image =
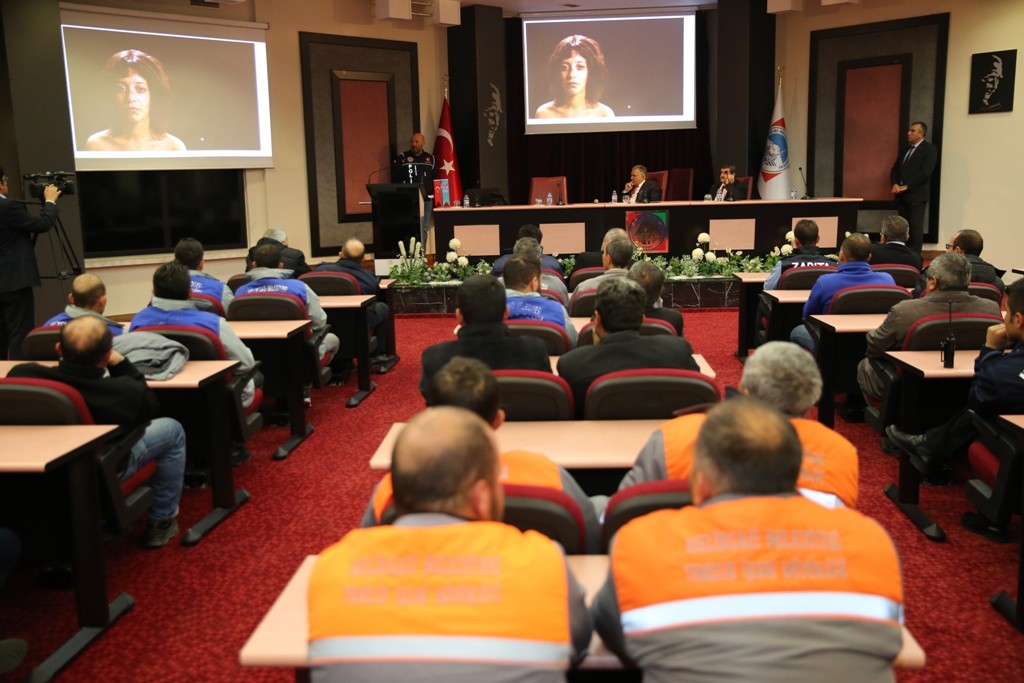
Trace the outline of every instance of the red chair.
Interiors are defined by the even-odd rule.
[[[551,373],[532,370],[494,370],[493,374],[498,383],[501,406],[505,413],[506,420],[515,421],[570,420],[574,419],[575,411],[571,388],[564,379]]]
[[[545,297],[553,300],[557,302],[564,307],[566,307],[566,302],[564,298],[560,292],[556,290],[548,288],[541,288],[540,294]]]
[[[592,317],[596,302],[596,290],[588,290],[572,295],[569,307],[569,312],[571,317]]]
[[[735,179],[736,181],[745,185],[747,190],[747,194],[746,199],[750,200],[752,197],[754,186],[754,180],[753,176],[737,176]]]
[[[250,281],[249,277],[245,272],[231,276],[228,280],[226,284],[233,292],[236,292],[238,288]]]
[[[688,480],[673,480],[669,479],[641,483],[619,491],[610,498],[605,509],[602,531],[602,552],[607,552],[612,539],[619,529],[631,520],[661,509],[679,509],[692,503]]]
[[[884,272],[890,274],[893,278],[896,285],[903,287],[912,288],[916,287],[920,280],[921,272],[919,269],[913,266],[904,264],[880,264],[876,265],[871,265],[872,270],[878,272]]]
[[[975,296],[993,301],[1002,307],[1003,294],[998,287],[992,284],[983,282],[970,282],[968,288],[968,293]]]
[[[22,353],[27,360],[60,360],[56,350],[56,345],[60,338],[61,325],[35,327],[24,338],[22,345]]]
[[[604,267],[586,267],[573,270],[569,277],[568,289],[571,293],[581,282],[601,275],[605,273]]]
[[[220,299],[212,295],[193,291],[189,298],[194,301],[199,309],[215,313],[221,317],[226,317],[226,313],[224,310],[223,305]]]
[[[666,335],[677,336],[675,329],[669,322],[656,318],[644,317],[639,333],[642,335]],[[582,329],[578,331],[577,340],[577,347],[589,345],[593,345],[594,341],[593,333],[594,327],[594,321],[586,323]]]
[[[542,203],[546,201],[547,194],[551,193],[554,204],[568,204],[566,176],[556,176],[554,177],[531,177],[530,194],[529,193],[530,203],[535,203],[538,197]]]
[[[971,411],[972,420],[980,435],[968,448],[968,459],[973,475],[966,483],[966,496],[977,512],[964,513],[963,526],[1001,542],[1009,540],[1007,527],[1013,514],[1020,513],[1024,455],[1024,443],[1016,431],[1001,426],[995,421],[984,418]]]
[[[651,171],[647,173],[647,180],[653,181],[658,185],[662,192],[662,201],[667,201],[666,194],[669,184],[669,170],[664,170],[662,171]]]
[[[586,529],[582,512],[574,499],[563,491],[552,488],[526,485],[505,483],[503,486],[505,495],[505,507],[503,521],[522,530],[534,530],[539,532],[561,544],[566,554],[586,554]]]
[[[587,391],[584,407],[584,419],[593,420],[638,419],[669,419],[680,409],[698,405],[718,402],[720,398],[718,387],[706,376],[697,371],[663,368],[644,368],[606,373],[593,381]]]
[[[505,322],[511,336],[529,336],[541,339],[545,344],[549,355],[558,356],[573,348],[566,329],[560,325],[546,321],[532,320],[514,320],[510,319]]]
[[[352,274],[332,271],[314,271],[300,275],[298,279],[304,282],[317,294],[321,296],[338,295],[355,295],[360,294],[359,283]]]
[[[676,168],[670,169],[669,174],[668,186],[663,193],[663,198],[667,201],[688,201],[693,199],[693,168]]]
[[[829,314],[859,314],[886,313],[899,302],[911,299],[911,295],[906,288],[896,285],[858,285],[840,289],[834,294],[829,306]]]

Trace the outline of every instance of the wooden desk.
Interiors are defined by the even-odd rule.
[[[96,447],[118,431],[119,427],[110,425],[63,425],[0,426],[0,443],[4,444],[0,459],[0,476],[43,474],[61,469],[65,470],[68,489],[76,610],[80,630],[33,671],[31,680],[48,681],[82,652],[122,615],[134,605],[133,597],[122,591],[108,604],[100,519],[99,485],[96,461],[93,455]]]
[[[738,341],[736,355],[742,359],[746,358],[749,350],[754,344],[754,334],[756,330],[756,313],[758,296],[763,290],[763,286],[770,274],[766,272],[751,273],[743,272],[736,272],[734,277],[740,280],[738,318]]]
[[[338,330],[339,334],[344,330],[356,336],[356,354],[358,385],[358,391],[347,401],[347,408],[357,407],[377,386],[370,380],[368,307],[377,299],[372,295],[333,295],[320,297],[321,304],[332,323],[332,327]],[[390,336],[393,345],[394,337],[393,316],[390,316],[391,325]],[[393,355],[394,348],[388,350],[389,355]]]
[[[240,651],[239,659],[242,666],[266,666],[305,669],[308,665],[308,614],[307,591],[309,581],[317,556],[311,555],[306,557]],[[567,557],[569,566],[585,590],[588,605],[607,578],[609,558],[605,555],[576,555]],[[606,648],[598,635],[593,633],[587,657],[579,668],[586,669],[622,669],[620,659]],[[903,626],[903,646],[894,666],[916,669],[924,667],[926,658],[923,650],[911,633]]]
[[[303,364],[304,340],[303,336],[312,323],[308,320],[268,320],[264,321],[229,321],[230,326],[253,353],[255,358],[261,362],[261,370],[264,375],[264,390],[268,395],[283,397],[287,405],[291,436],[272,454],[274,459],[284,459],[313,432],[313,426],[305,420],[303,389],[305,372]]]
[[[977,351],[957,350],[954,368],[943,368],[939,350],[929,351],[889,351],[884,356],[903,370],[900,395],[901,409],[900,428],[907,433],[920,434],[952,417],[956,412],[966,406],[969,388],[974,375],[974,367]],[[919,506],[919,491],[923,464],[915,462],[915,458],[900,450],[898,483],[890,483],[884,490],[885,495],[932,541],[943,541],[946,537],[945,533]]]
[[[1001,590],[991,597],[989,601],[992,607],[1020,631],[1024,631],[1024,542],[1020,542],[1019,547],[1018,571],[1016,600],[1009,595],[1005,590]],[[1024,415],[1002,415],[998,417],[1001,422],[1018,431],[1024,432]]]
[[[700,372],[712,379],[716,379],[716,374],[714,370],[707,361],[703,355],[699,354],[693,354],[692,356],[699,367]],[[557,364],[561,356],[549,356],[552,374],[553,373],[557,375]]]
[[[822,395],[818,405],[818,421],[829,427],[834,427],[835,393],[859,392],[856,376],[856,367],[860,360],[866,356],[866,333],[877,328],[885,320],[886,314],[845,314],[841,315],[812,315],[810,321],[820,329],[820,337],[815,353],[823,380]]]
[[[761,294],[772,303],[771,312],[768,318],[766,341],[789,341],[792,330],[802,323],[803,315],[803,309],[809,297],[811,290],[777,289],[773,290],[766,290]]]

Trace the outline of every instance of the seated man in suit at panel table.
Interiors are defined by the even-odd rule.
[[[129,431],[148,423],[142,438],[133,445],[124,471],[118,474],[124,481],[149,461],[156,460],[156,470],[149,483],[155,493],[143,541],[146,547],[154,548],[166,545],[178,532],[177,513],[184,482],[186,451],[185,433],[181,424],[174,419],[157,416],[159,406],[156,395],[147,385],[145,377],[131,362],[112,348],[112,334],[98,316],[83,316],[67,323],[61,330],[57,351],[61,358],[58,367],[48,367],[32,363],[17,365],[9,373],[9,377],[28,377],[62,382],[79,390],[96,424],[116,424]]]
[[[391,473],[397,519],[393,525],[353,530],[318,556],[308,585],[309,661],[315,683],[404,683],[411,680],[564,682],[566,669],[586,652],[593,633],[582,589],[567,565],[559,544],[533,531],[524,532],[503,523],[504,496],[500,480],[501,463],[492,429],[481,418],[465,409],[445,406],[427,409],[410,420],[394,444]]]
[[[747,199],[748,189],[744,184],[736,181],[736,167],[732,164],[725,164],[720,167],[720,182],[712,186],[710,191],[713,201],[742,201]]]
[[[63,325],[73,319],[88,315],[98,317],[105,323],[110,330],[112,335],[116,336],[124,333],[124,327],[118,322],[107,318],[103,316],[107,302],[106,287],[102,280],[94,274],[85,273],[76,277],[72,284],[71,291],[67,298],[69,302],[64,311],[44,322],[43,327]]]
[[[807,414],[822,395],[822,379],[817,364],[812,356],[790,342],[773,341],[758,347],[745,363],[739,386],[739,394],[757,399],[783,412],[795,428],[803,448],[803,459],[797,486],[804,495],[829,507],[834,507],[837,501],[849,507],[857,505],[859,464],[856,447],[846,438],[815,420],[808,419]],[[633,467],[620,484],[620,490],[647,481],[670,479],[689,479],[693,464],[693,447],[706,415],[697,413],[680,416],[664,423],[654,432],[641,450]]]
[[[225,315],[233,299],[234,294],[230,287],[213,276],[205,272],[204,247],[198,240],[190,237],[180,239],[175,247],[174,254],[175,260],[185,265],[189,270],[192,292],[212,296],[220,302]]]
[[[993,417],[1003,414],[1024,414],[1024,280],[1017,280],[1007,288],[1006,310],[1003,323],[994,325],[988,329],[985,343],[975,361],[975,373],[968,395],[967,406],[983,417]],[[945,467],[979,435],[967,410],[963,410],[947,422],[920,435],[906,433],[894,425],[888,426],[886,433],[895,445],[917,457],[925,466],[927,475]],[[988,523],[979,524],[983,518],[976,513],[968,513],[963,524],[973,531],[989,535]],[[1006,529],[993,531],[1000,532],[1006,541]]]
[[[290,272],[288,277],[297,278],[311,270],[302,251],[289,246],[286,232],[281,228],[267,230],[262,238],[257,241],[256,245],[250,248],[246,260],[246,271],[252,270],[256,250],[260,247],[266,245],[277,246],[280,250],[281,268]]]
[[[466,279],[458,289],[456,315],[459,327],[457,340],[437,343],[424,349],[421,359],[422,371],[420,390],[424,397],[429,396],[430,380],[448,361],[456,356],[475,358],[483,362],[491,369],[520,369],[550,372],[550,362],[544,342],[537,338],[525,336],[512,337],[504,322],[508,316],[505,289],[497,279],[490,275],[475,275]]]
[[[997,269],[993,265],[982,259],[980,255],[984,246],[983,238],[976,230],[968,229],[963,229],[954,233],[946,245],[946,251],[964,255],[970,264],[971,270],[971,282],[980,282],[996,286],[1002,294],[1005,289],[1005,285],[1001,277],[1005,270]],[[912,294],[916,297],[923,296],[927,289],[928,267],[922,272],[921,279]]]
[[[631,170],[630,180],[626,183],[622,192],[622,202],[627,203],[645,203],[660,202],[662,198],[662,188],[653,180],[648,179],[646,166],[636,165]]]
[[[312,325],[314,336],[318,336],[327,326],[327,317],[320,304],[318,295],[301,280],[290,279],[283,263],[281,249],[273,244],[266,244],[255,249],[252,263],[253,267],[248,273],[250,281],[237,289],[236,296],[241,296],[248,293],[264,294],[269,293],[286,293],[297,297],[304,305]],[[337,335],[329,331],[323,338],[318,349],[318,356],[322,363],[326,357],[329,361],[339,349],[340,341]]]
[[[153,294],[150,305],[137,313],[133,318],[129,331],[157,325],[184,325],[200,327],[218,335],[228,359],[240,361],[234,374],[243,374],[254,368],[255,360],[251,351],[238,337],[227,321],[216,314],[199,308],[194,300],[190,299],[191,281],[188,266],[173,260],[158,267],[153,276]],[[245,408],[252,404],[255,394],[255,380],[250,380],[242,391],[242,402]]]
[[[524,224],[519,228],[517,239],[530,238],[535,239],[538,245],[542,243],[543,234],[541,230],[538,226],[531,224]],[[550,270],[562,277],[563,272],[562,267],[558,260],[553,256],[546,254],[542,250],[541,261],[541,268],[545,270]],[[500,277],[503,275],[505,264],[514,254],[514,246],[506,252],[506,251],[493,262],[491,274]]]
[[[599,251],[587,251],[576,254],[574,268],[577,270],[584,268],[603,267],[603,257],[605,248],[608,242],[612,239],[618,237],[629,239],[629,234],[624,228],[610,228],[603,237]]]
[[[798,435],[791,423],[771,407],[755,399],[739,398],[721,403],[710,410],[697,436],[691,478],[692,506],[655,512],[629,522],[611,539],[609,577],[591,604],[597,631],[609,649],[642,668],[645,683],[733,681],[836,681],[846,683],[878,683],[894,681],[892,666],[902,646],[903,595],[899,557],[891,539],[877,522],[850,508],[824,509],[796,493],[803,455]]]
[[[573,297],[585,292],[594,292],[602,282],[611,279],[617,279],[626,276],[632,263],[633,255],[633,246],[631,241],[627,238],[616,237],[609,240],[604,246],[603,261],[604,273],[579,283],[572,293]]]
[[[601,375],[615,371],[648,368],[669,368],[699,371],[699,367],[693,358],[691,345],[685,339],[664,335],[640,335],[647,295],[637,283],[623,276],[603,281],[597,289],[594,318],[594,345],[577,347],[559,358],[557,373],[571,385],[578,418],[583,416],[585,396],[592,382]]]
[[[990,300],[968,294],[968,284],[971,280],[972,266],[963,254],[949,252],[934,259],[926,272],[928,276],[926,294],[921,298],[898,302],[890,311],[881,326],[867,333],[866,358],[860,361],[857,371],[858,383],[862,392],[869,399],[880,400],[885,388],[885,373],[879,365],[888,362],[883,359],[884,352],[901,348],[909,328],[920,319],[930,315],[956,313],[983,313],[999,315],[999,305]]]
[[[664,275],[662,270],[649,261],[639,261],[630,267],[627,277],[636,282],[646,291],[646,305],[643,316],[665,321],[672,325],[679,337],[683,336],[683,317],[680,311],[662,306],[661,294],[664,282]]]
[[[870,266],[871,250],[870,240],[865,234],[853,233],[846,238],[841,247],[839,257],[839,265],[836,273],[823,275],[817,279],[812,287],[802,312],[802,316],[805,320],[814,315],[828,314],[834,294],[843,288],[861,285],[896,285],[893,277],[887,273],[873,271]],[[790,337],[792,341],[809,350],[814,351],[815,343],[806,326],[801,323],[792,330]]]
[[[909,237],[909,225],[905,219],[896,214],[883,217],[880,233],[880,242],[871,246],[871,257],[870,261],[872,265],[892,264],[909,265],[921,270],[923,261],[921,254],[909,248],[906,244]]]
[[[454,406],[467,409],[484,419],[495,431],[504,423],[505,413],[500,407],[500,389],[497,381],[485,364],[475,359],[456,357],[449,361],[432,379],[428,406]],[[501,483],[537,486],[563,491],[575,500],[581,511],[586,529],[587,552],[598,553],[600,526],[593,504],[573,477],[563,468],[541,454],[524,451],[511,451],[499,454],[502,461]],[[393,488],[390,474],[386,474],[376,488],[364,513],[361,524],[365,527],[381,524],[382,515],[393,500]]]
[[[365,258],[365,246],[358,238],[350,237],[344,244],[337,261],[320,263],[313,269],[316,271],[345,273],[355,278],[358,284],[360,294],[376,296],[377,300],[372,303],[367,310],[368,324],[377,340],[377,353],[370,359],[371,365],[382,365],[391,362],[393,358],[387,355],[387,351],[390,347],[390,309],[381,298],[382,294],[377,277],[363,266]],[[354,347],[341,355],[350,359],[355,356]]]
[[[507,304],[509,311],[509,320],[526,320],[550,322],[565,328],[571,346],[575,346],[577,338],[577,331],[565,307],[556,301],[540,294],[540,278],[542,273],[538,264],[523,257],[515,256],[508,260],[503,278],[506,290]]]

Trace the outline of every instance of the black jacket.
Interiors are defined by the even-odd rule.
[[[292,278],[297,278],[302,274],[310,272],[311,269],[305,260],[305,257],[302,251],[289,247],[284,246],[279,242],[270,238],[265,237],[259,239],[255,246],[249,250],[246,262],[246,271],[252,270],[252,263],[256,249],[260,246],[267,244],[274,244],[282,247],[281,252],[282,269],[293,270]]]

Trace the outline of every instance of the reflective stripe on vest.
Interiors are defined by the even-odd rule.
[[[522,639],[487,637],[418,635],[414,636],[359,636],[324,638],[311,643],[309,649],[310,663],[315,665],[344,661],[388,661],[415,660],[503,663],[520,665],[565,667],[572,653],[568,644]]]
[[[242,285],[235,291],[236,296],[255,293],[287,293],[298,297],[304,305],[308,305],[308,291],[305,283],[298,280],[274,278],[261,278]]]

